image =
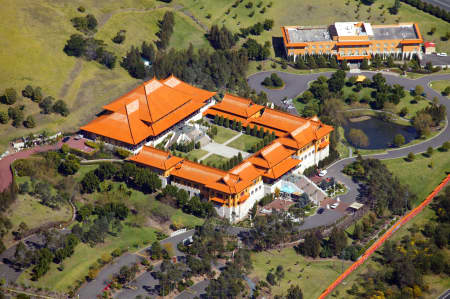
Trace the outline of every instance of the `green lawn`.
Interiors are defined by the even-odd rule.
[[[402,158],[383,161],[391,172],[400,179],[401,182],[410,186],[411,191],[417,195],[420,202],[439,184],[446,175],[446,172],[450,172],[450,156],[449,152],[440,152],[436,150],[430,159],[420,154],[416,156],[415,160],[412,162],[408,162]],[[433,163],[433,168],[429,167],[431,162]]]
[[[22,88],[29,84],[42,87],[44,96],[50,95],[57,99],[63,99],[68,104],[71,114],[66,118],[53,114],[48,115],[40,114],[39,105],[26,98],[19,100],[16,105],[25,105],[24,116],[33,115],[37,126],[33,129],[15,128],[8,124],[0,124],[2,135],[0,142],[0,152],[3,152],[10,140],[46,129],[52,132],[78,130],[79,126],[93,119],[96,113],[100,112],[102,106],[120,96],[139,84],[140,81],[133,78],[119,65],[121,58],[132,45],[140,45],[144,41],[156,40],[157,22],[168,8],[151,10],[165,3],[154,0],[143,1],[139,0],[110,1],[104,0],[59,1],[47,0],[32,1],[20,0],[5,0],[0,11],[0,46],[3,50],[0,56],[0,63],[3,67],[0,76],[0,95],[5,88],[14,87],[20,95]],[[93,61],[90,62],[67,56],[62,50],[70,35],[79,32],[71,25],[70,18],[83,15],[76,10],[79,5],[86,7],[86,13],[93,13],[99,22],[98,31],[94,37],[98,39],[103,39],[108,49],[119,55],[115,69],[110,70]],[[187,48],[191,42],[196,48],[209,46],[201,27],[190,18],[180,11],[176,11],[174,33],[171,39],[171,46],[178,48]],[[127,30],[126,39],[123,45],[115,45],[111,40],[120,28]],[[0,111],[6,111],[9,107],[0,103]]]
[[[203,164],[207,165],[211,165],[217,167],[222,164],[226,162],[229,159],[225,157],[217,154],[213,154],[209,156],[206,159],[202,160]]]
[[[224,127],[218,126],[217,125],[218,130],[218,134],[215,136],[214,136],[213,140],[218,143],[222,144],[229,140],[231,138],[239,134],[238,133],[238,132],[232,130]]]
[[[200,149],[196,149],[192,151],[191,151],[184,156],[190,160],[194,160],[196,158],[197,160],[206,155],[208,152],[204,150]]]
[[[286,292],[290,285],[298,284],[303,292],[304,298],[317,298],[326,287],[335,279],[340,275],[342,268],[342,261],[328,259],[324,260],[318,259],[306,259],[302,256],[297,254],[293,248],[285,248],[280,252],[275,250],[256,253],[252,253],[251,257],[254,269],[249,276],[253,279],[253,277],[264,281],[270,269],[275,269],[279,265],[283,266],[285,275],[280,284],[272,287],[271,295],[286,295]],[[350,262],[344,261],[343,265],[344,269],[350,265]]]
[[[118,248],[131,248],[134,244],[138,243],[141,248],[144,240],[150,243],[156,240],[155,229],[148,227],[137,228],[125,225],[121,233],[116,237],[107,237],[104,243],[94,247],[81,243],[76,247],[74,255],[64,261],[64,271],[57,270],[57,265],[52,262],[49,272],[36,282],[30,280],[30,271],[28,270],[21,274],[17,282],[23,283],[37,287],[46,288],[59,292],[63,292],[67,291],[69,287],[74,286],[77,280],[83,280],[88,273],[89,267],[105,254],[109,254],[114,250]],[[134,252],[134,249],[129,250]]]
[[[447,80],[441,80],[439,81],[434,81],[430,83],[430,86],[439,93],[441,94],[444,90],[446,88],[450,86],[450,82]]]
[[[226,145],[235,148],[242,151],[249,152],[250,152],[252,146],[260,142],[262,140],[261,139],[254,136],[244,134],[239,137],[228,144]]]

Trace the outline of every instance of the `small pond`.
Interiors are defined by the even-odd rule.
[[[416,130],[411,126],[405,126],[381,120],[377,118],[371,117],[362,118],[365,120],[357,121],[349,121],[343,125],[345,132],[346,137],[350,129],[359,129],[363,131],[367,136],[369,140],[369,145],[366,147],[362,147],[365,149],[380,149],[392,147],[392,143],[395,135],[402,134],[405,138],[405,143],[408,143],[418,137]]]

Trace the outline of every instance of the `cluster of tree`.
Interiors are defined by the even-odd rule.
[[[446,116],[446,107],[441,104],[437,104],[433,103],[433,104],[419,111],[415,115],[412,120],[413,125],[417,132],[421,135],[427,135],[430,133],[431,127],[439,126],[441,122],[445,120]]]
[[[243,160],[241,153],[239,151],[238,155],[236,155],[229,159],[223,163],[219,165],[209,165],[212,166],[226,171],[231,169],[240,164]]]
[[[220,126],[225,126],[223,127],[229,128],[236,131],[241,132],[242,130],[242,123],[241,121],[237,121],[234,119],[231,120],[221,115],[216,114],[213,121],[216,124]]]
[[[426,2],[421,0],[400,0],[417,8],[433,15],[446,21],[446,22],[450,22],[450,12],[446,11],[445,9]]]
[[[369,144],[369,140],[366,134],[360,129],[355,129],[353,128],[349,130],[347,138],[349,142],[358,148],[364,148],[368,146]]]
[[[339,63],[335,55],[327,54],[307,54],[305,55],[297,56],[296,61],[295,59],[294,67],[298,69],[306,69],[327,68],[331,68],[347,70],[348,68],[347,63],[343,61],[344,62]],[[287,57],[291,60],[295,58],[292,56]]]
[[[170,252],[169,254],[170,248],[163,248],[159,242],[160,241],[154,241],[151,246],[147,251],[147,252],[152,260],[169,259],[170,259]]]
[[[221,29],[216,25],[212,25],[207,37],[210,42],[212,47],[217,50],[225,50],[230,49],[235,45],[238,40],[238,36],[233,34],[232,32],[228,30],[228,29],[224,24]]]
[[[448,186],[442,194],[434,198],[432,207],[436,213],[436,218],[432,217],[422,226],[415,225],[408,229],[410,233],[402,237],[401,241],[386,241],[383,247],[380,251],[380,258],[375,259],[379,266],[378,270],[373,270],[361,275],[359,283],[352,286],[348,293],[357,297],[364,296],[378,296],[382,297],[389,296],[401,298],[418,298],[426,295],[422,293],[429,291],[429,287],[424,279],[424,275],[440,275],[442,279],[447,279],[450,274],[450,263],[445,257],[445,250],[449,247],[450,219],[450,189]]]
[[[273,286],[277,284],[277,280],[279,282],[284,278],[285,272],[284,274],[284,269],[282,265],[278,265],[275,270],[274,272],[272,267],[269,271],[266,276],[266,279],[269,284]]]
[[[41,88],[36,86],[34,89],[32,85],[27,85],[22,91],[22,96],[29,98],[33,101],[39,103],[39,106],[42,110],[42,114],[49,114],[53,112],[61,114],[62,116],[66,116],[70,113],[66,103],[62,100],[55,101],[55,99],[51,96],[44,97]]]
[[[170,146],[170,150],[175,150],[186,153],[191,151],[195,149],[199,149],[200,147],[200,142],[196,142],[193,141],[189,142],[175,143]]]
[[[7,111],[0,111],[0,123],[4,124],[8,123],[11,118],[13,127],[19,127],[23,124],[26,128],[31,128],[35,127],[34,118],[30,115],[25,120],[24,113],[25,105],[17,105],[19,106],[9,107]],[[17,102],[18,96],[16,90],[12,88],[5,89],[4,95],[0,96],[0,102],[8,105],[12,105]]]
[[[207,131],[207,135],[212,139],[218,134],[218,130],[217,126],[210,126]]]
[[[146,193],[151,193],[162,187],[161,186],[161,181],[156,174],[149,169],[149,168],[137,166],[133,163],[128,163],[128,162],[118,165],[106,162],[101,164],[97,169],[86,173],[81,182],[81,191],[87,193],[92,193],[99,189],[100,182],[110,179],[113,180],[126,183],[128,187],[136,189]]]
[[[242,46],[243,48],[247,50],[248,59],[258,61],[267,59],[270,55],[270,51],[271,45],[269,41],[265,41],[264,45],[259,44],[255,39],[249,38]]]
[[[116,273],[113,278],[116,282],[122,284],[120,285],[125,285],[134,280],[139,270],[138,264],[134,263],[130,266],[122,266],[119,271],[119,273]]]
[[[170,39],[173,33],[173,27],[175,23],[174,14],[172,11],[167,11],[164,15],[162,20],[159,21],[158,25],[160,30],[159,31],[156,35],[157,35],[159,39],[156,43],[158,49],[163,50],[167,49],[169,45]]]
[[[157,195],[157,199],[165,203],[177,208],[181,208],[185,213],[192,214],[198,217],[205,218],[215,216],[216,214],[215,210],[211,202],[207,201],[203,201],[197,196],[190,197],[187,191],[180,189],[172,185],[168,185]]]
[[[50,183],[46,181],[40,181],[32,180],[31,184],[27,181],[19,185],[19,192],[22,194],[29,194],[36,197],[36,198],[40,199],[40,203],[53,209],[60,209],[61,204],[68,201],[69,197],[68,193],[62,192],[58,192],[54,195],[52,191],[52,187]]]
[[[94,60],[105,66],[110,69],[113,69],[115,66],[117,58],[114,53],[106,50],[105,48],[106,44],[101,40],[95,39],[92,37],[85,37],[79,34],[72,34],[63,49],[65,53],[69,56],[81,57],[89,61]]]
[[[344,168],[343,172],[351,176],[360,183],[361,190],[360,192],[362,201],[365,203],[380,216],[389,211],[396,215],[400,215],[410,208],[410,203],[414,196],[408,189],[408,188],[400,183],[398,178],[394,177],[384,164],[379,159],[364,159],[360,156],[358,156],[357,160]]]
[[[357,222],[355,224],[353,232],[351,236],[353,240],[361,240],[369,236],[373,233],[373,231],[377,229],[378,225],[377,223],[377,219],[376,215],[372,212],[369,212],[368,215],[363,218],[362,217],[361,223]],[[383,220],[380,221],[383,222]]]
[[[239,297],[241,293],[244,288],[244,281],[243,274],[248,273],[252,269],[252,265],[250,257],[250,251],[243,249],[239,249],[234,255],[234,259],[226,264],[225,268],[217,279],[212,279],[209,285],[206,290],[206,296],[209,298],[235,298]]]
[[[107,234],[116,235],[121,231],[123,227],[121,223],[129,214],[129,208],[122,202],[110,201],[103,204],[91,205],[93,204],[87,204],[80,208],[77,212],[76,218],[79,222],[72,227],[72,233],[79,237],[82,242],[90,244],[92,246],[103,242]]]
[[[46,231],[42,233],[42,239],[44,240],[44,244],[38,248],[29,248],[22,242],[18,243],[15,249],[13,261],[14,262],[14,266],[20,269],[24,269],[33,266],[32,273],[32,279],[37,280],[45,274],[50,268],[51,263],[61,264],[64,260],[72,255],[76,246],[79,242],[79,238],[73,234],[62,235],[55,231]]]
[[[3,242],[3,237],[12,229],[12,224],[8,217],[5,214],[5,213],[12,203],[16,200],[18,191],[14,180],[8,187],[0,193],[0,254],[6,249]]]
[[[166,259],[161,263],[160,270],[156,272],[152,272],[152,276],[160,281],[157,287],[158,294],[161,296],[165,296],[169,295],[172,291],[176,289],[181,292],[187,287],[193,285],[193,281],[190,279],[193,275],[193,272],[188,267],[186,263],[178,263],[174,264],[169,260]]]
[[[283,80],[275,73],[272,73],[271,75],[265,78],[261,84],[267,87],[278,88],[279,88],[285,85],[284,84]]]
[[[244,238],[245,243],[258,251],[270,249],[279,244],[289,242],[294,237],[295,233],[294,224],[290,216],[285,212],[273,212],[267,216],[255,216],[253,222],[254,226]]]
[[[304,242],[295,247],[295,250],[300,254],[314,258],[320,257],[325,258],[336,256],[343,259],[356,261],[361,253],[361,247],[357,245],[353,245],[347,246],[347,236],[344,230],[336,227],[333,228],[328,239],[324,238],[320,231],[308,232],[305,237]]]
[[[144,46],[141,51],[139,48],[133,46],[124,58],[121,64],[130,74],[133,77],[141,79],[154,76],[158,78],[165,78],[172,74],[184,81],[191,84],[197,85],[203,88],[211,90],[219,88],[226,88],[232,90],[243,91],[248,90],[245,75],[248,65],[248,58],[247,51],[243,50],[220,50],[211,52],[205,49],[200,49],[196,52],[191,44],[187,50],[182,49],[180,50],[171,49],[165,52],[159,51],[152,57],[145,57]],[[152,64],[151,68],[145,66],[142,57],[146,58]],[[148,56],[152,56],[153,51],[149,50]],[[154,48],[147,45],[146,49],[150,49]]]
[[[70,20],[75,28],[80,31],[86,34],[92,34],[96,32],[96,29],[98,24],[97,20],[94,15],[90,14],[85,15],[87,16],[81,17],[76,17]]]
[[[269,31],[273,28],[274,22],[272,19],[267,19],[263,22],[259,22],[249,27],[244,28],[240,28],[240,36],[245,38],[249,35],[260,35],[264,30]]]

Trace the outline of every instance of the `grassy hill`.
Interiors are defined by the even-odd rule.
[[[5,88],[14,87],[19,93],[28,84],[42,87],[44,96],[50,95],[57,99],[64,99],[68,105],[71,113],[66,119],[56,114],[46,115],[41,114],[38,105],[26,98],[19,100],[17,104],[25,105],[24,116],[33,115],[37,124],[34,129],[14,128],[9,124],[1,125],[0,153],[11,139],[47,129],[53,132],[77,130],[79,126],[92,119],[95,114],[101,111],[101,106],[117,97],[139,84],[139,80],[131,78],[126,71],[117,64],[115,70],[110,70],[93,61],[86,61],[68,56],[62,51],[68,38],[77,31],[71,24],[70,19],[90,13],[96,16],[99,23],[95,38],[104,40],[108,48],[117,55],[119,62],[131,45],[140,45],[144,40],[149,41],[156,40],[157,22],[168,8],[161,7],[165,4],[156,0],[144,1],[139,0],[113,1],[100,0],[66,1],[44,0],[35,1],[17,0],[5,0],[0,11],[0,46],[2,50],[0,57],[2,68],[0,75],[0,94]],[[202,28],[181,11],[175,11],[175,26],[170,45],[177,48],[188,47],[190,42],[196,47],[209,47]],[[127,31],[125,42],[119,46],[110,41],[121,28]],[[76,10],[80,6],[85,7],[87,11],[83,14]],[[0,103],[0,111],[6,111],[8,106]]]

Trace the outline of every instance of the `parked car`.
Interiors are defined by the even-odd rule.
[[[79,134],[80,135],[76,135],[74,138],[75,140],[79,140],[83,138],[83,135]]]
[[[62,142],[66,142],[70,140],[70,138],[71,137],[67,136],[63,138],[62,141]]]
[[[333,204],[329,207],[332,209],[336,209],[339,205],[339,203],[337,202]]]
[[[324,208],[320,207],[322,208],[320,208],[317,210],[317,214],[322,214],[324,212]]]
[[[322,177],[326,175],[327,174],[327,170],[321,170],[318,175],[320,176],[318,177]]]
[[[446,57],[447,55],[447,53],[443,52],[442,53],[438,53],[435,55],[440,56]]]

